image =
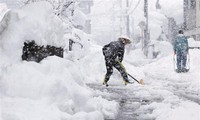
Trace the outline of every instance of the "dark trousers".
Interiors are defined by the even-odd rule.
[[[120,73],[124,80],[124,81],[128,81],[128,77],[124,67],[123,66],[120,62],[116,61],[112,60],[114,61],[110,60],[112,61],[109,60],[106,60],[105,65],[106,63],[106,68],[107,72],[105,76],[105,82],[108,82],[111,75],[112,75],[113,71],[113,67],[115,67]]]
[[[177,68],[178,70],[182,70],[186,68],[187,55],[187,51],[178,51],[176,52],[177,56]]]

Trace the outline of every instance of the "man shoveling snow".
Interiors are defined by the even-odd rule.
[[[129,38],[127,37],[120,37],[119,36],[118,41],[114,41],[104,46],[102,50],[103,50],[103,54],[105,58],[105,61],[107,73],[106,73],[103,84],[104,85],[108,86],[107,81],[108,83],[109,79],[113,72],[113,67],[115,67],[120,73],[123,78],[123,79],[125,83],[126,86],[128,82],[129,83],[130,83],[128,79],[128,76],[126,71],[124,67],[121,62],[122,62],[124,54],[125,49],[125,45],[130,44],[131,42]]]

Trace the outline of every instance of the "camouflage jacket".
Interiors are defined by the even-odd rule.
[[[121,62],[122,62],[123,59],[125,46],[123,42],[121,41],[114,41],[104,46],[102,50],[103,50],[103,53],[106,59],[115,60],[115,61],[117,60]]]

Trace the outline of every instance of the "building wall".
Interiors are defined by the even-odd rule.
[[[187,29],[190,30],[196,27],[196,16],[195,12],[196,14],[196,9],[189,9],[187,12],[186,21],[187,19],[186,23],[187,25]]]
[[[196,21],[196,27],[200,27],[200,0],[196,0],[196,6],[197,4],[196,9],[196,19],[197,23]]]
[[[196,40],[200,40],[200,0],[184,0],[184,14],[185,34],[187,36],[192,37]]]
[[[197,6],[196,8],[197,2],[196,1],[198,0],[184,0],[184,15],[185,29],[187,30],[191,30],[195,28],[196,26],[196,21],[197,23],[196,18],[196,12]]]

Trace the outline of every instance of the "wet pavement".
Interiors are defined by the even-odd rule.
[[[136,96],[133,91],[132,89],[128,88],[127,87],[122,85],[123,86],[116,86],[118,85],[106,87],[101,85],[93,84],[87,84],[89,87],[95,90],[100,90],[98,91],[106,92],[110,94],[109,96],[107,95],[104,96],[104,94],[102,97],[108,100],[114,100],[119,103],[120,107],[119,109],[119,113],[115,120],[155,120],[155,118],[147,117],[144,116],[152,113],[153,109],[149,109],[145,111],[138,111],[139,108],[144,105],[147,105],[153,102],[149,100],[143,100],[138,97],[134,97]],[[163,100],[156,100],[158,102]],[[106,120],[108,120],[107,118]]]

